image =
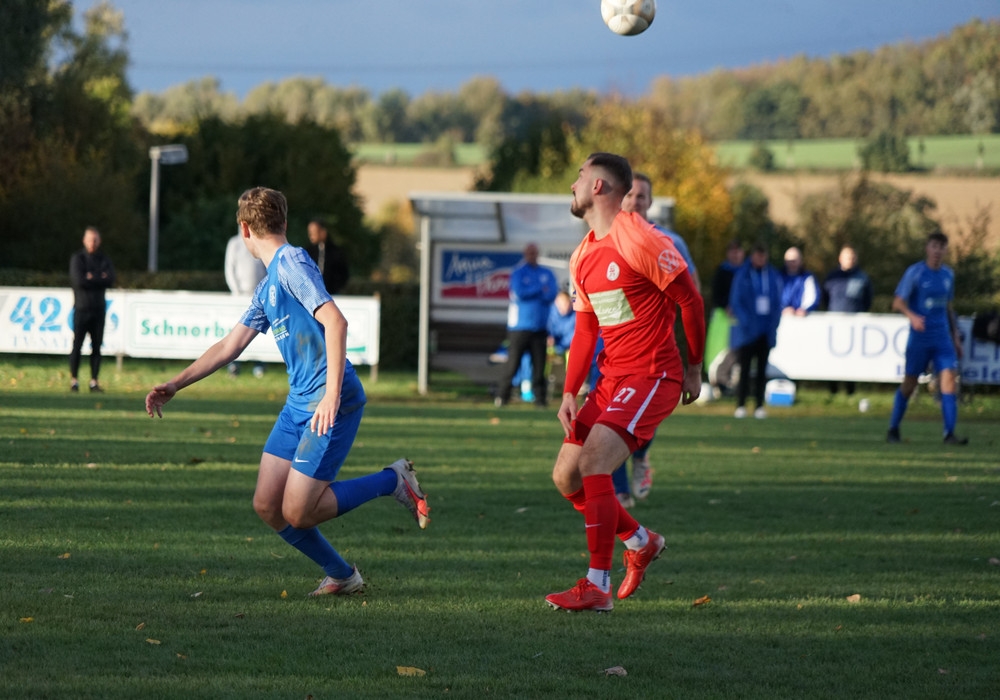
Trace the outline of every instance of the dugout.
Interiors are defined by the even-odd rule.
[[[523,248],[529,243],[538,244],[541,264],[553,270],[562,285],[568,285],[568,260],[588,228],[584,222],[570,214],[571,195],[501,193],[452,193],[414,192],[409,195],[419,233],[420,281],[418,359],[418,391],[426,394],[432,369],[457,371],[486,384],[497,371],[488,365],[487,358],[505,338],[510,270],[521,261]],[[648,215],[659,224],[670,227],[675,200],[667,198],[655,199]]]

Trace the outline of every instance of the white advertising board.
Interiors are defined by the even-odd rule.
[[[903,378],[905,363],[905,350],[909,332],[908,320],[900,314],[850,314],[817,312],[803,317],[783,315],[778,331],[777,344],[770,354],[769,363],[784,375],[794,380],[845,380],[895,383]],[[963,381],[973,384],[1000,384],[1000,348],[995,344],[976,340],[971,333],[972,319],[959,318],[959,325],[964,337],[961,367]]]
[[[197,292],[127,291],[113,290],[107,293],[107,319],[102,353],[108,355],[120,354],[140,358],[194,359],[227,333],[237,322],[248,305],[247,299],[223,293]],[[56,288],[0,287],[0,352],[52,354],[69,354],[73,339],[72,323],[73,295],[71,290]],[[380,304],[377,298],[337,296],[336,302],[348,321],[348,359],[356,365],[378,365]],[[242,355],[244,359],[268,362],[283,362],[270,332],[256,338]],[[85,355],[90,353],[89,338],[84,347]]]

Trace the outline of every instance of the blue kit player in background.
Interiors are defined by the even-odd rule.
[[[319,269],[303,249],[287,244],[287,202],[282,192],[258,186],[243,193],[239,199],[237,218],[243,243],[267,268],[267,276],[257,285],[247,311],[228,334],[168,382],[155,386],[145,399],[146,413],[162,417],[162,407],[179,391],[234,361],[258,334],[271,330],[288,370],[289,390],[287,400],[263,449],[253,501],[254,510],[279,536],[322,568],[326,576],[311,596],[360,592],[364,583],[356,567],[347,563],[316,528],[320,523],[342,515],[376,497],[391,495],[408,509],[421,529],[429,522],[427,501],[409,461],[402,459],[373,474],[345,481],[334,481],[354,442],[366,401],[365,392],[346,354],[347,321],[326,290]]]
[[[943,264],[949,241],[941,231],[935,231],[927,239],[925,261],[916,263],[907,269],[895,291],[892,309],[904,314],[910,321],[910,331],[905,352],[904,379],[896,393],[887,438],[889,443],[897,443],[901,440],[899,427],[908,405],[909,400],[917,386],[919,375],[925,372],[930,362],[939,376],[941,405],[944,427],[944,443],[955,445],[968,444],[967,438],[958,438],[954,432],[957,419],[956,376],[962,353],[961,339],[952,305],[954,294],[954,274],[951,268]]]

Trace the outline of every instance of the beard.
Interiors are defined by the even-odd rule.
[[[579,203],[574,196],[570,206],[570,211],[572,215],[578,218],[583,219],[585,215],[589,209],[589,206]]]

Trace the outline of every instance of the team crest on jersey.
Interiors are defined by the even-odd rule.
[[[680,258],[674,249],[668,248],[664,248],[660,253],[657,261],[658,267],[669,274],[675,272],[678,268],[680,264]]]
[[[273,284],[269,286],[268,293],[268,299],[269,303],[273,308],[276,304],[276,289]]]
[[[606,276],[609,281],[613,281],[617,280],[620,274],[620,268],[615,262],[611,262],[608,266]]]

